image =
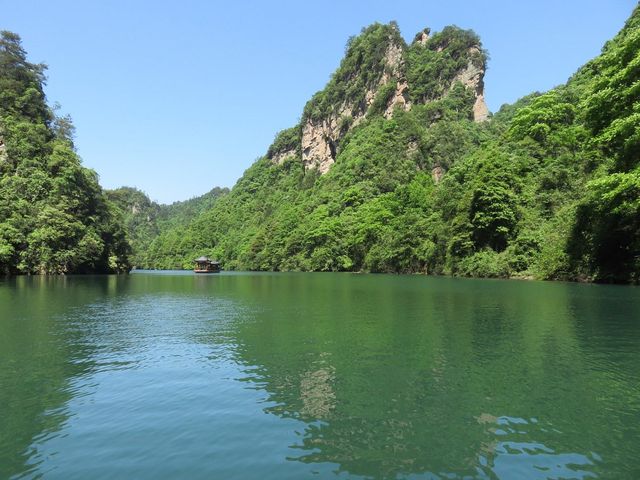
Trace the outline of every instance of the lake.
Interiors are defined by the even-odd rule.
[[[91,479],[300,479],[304,478],[457,479],[640,479],[640,289],[636,287],[382,275],[322,273],[233,273],[197,276],[189,272],[138,272],[125,276],[20,277],[0,280],[0,478]]]

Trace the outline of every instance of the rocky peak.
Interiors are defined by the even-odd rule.
[[[326,173],[334,162],[339,151],[340,142],[344,135],[360,123],[370,114],[382,115],[390,119],[396,109],[410,110],[413,103],[425,103],[443,98],[458,81],[474,92],[476,99],[473,109],[473,116],[476,121],[486,121],[489,112],[484,99],[484,56],[477,37],[473,32],[450,27],[432,36],[428,28],[417,33],[411,46],[407,46],[394,23],[387,25],[376,24],[363,30],[362,34],[349,40],[347,54],[325,88],[317,94],[306,104],[295,142],[283,146],[276,140],[267,155],[272,162],[280,164],[288,157],[295,156],[301,159],[305,170],[316,169],[322,174]],[[437,79],[439,94],[417,95],[411,90],[415,85],[408,78],[407,51],[416,48],[424,52],[426,61],[433,61],[434,55],[445,55],[458,61],[454,77],[444,81]],[[457,39],[461,36],[468,47],[465,55],[464,47],[453,46],[461,42],[450,42],[451,38]]]
[[[353,55],[371,54],[378,50],[376,42],[384,42],[384,49],[379,62],[373,60],[370,65],[358,65],[356,71],[346,76],[352,84],[358,82],[357,76],[365,74],[370,78],[370,82],[364,82],[364,95],[351,98],[345,97],[325,115],[318,117],[309,115],[303,118],[301,142],[301,153],[303,165],[306,170],[316,168],[321,173],[326,173],[335,161],[339,142],[344,134],[363,120],[381,87],[389,82],[394,81],[402,75],[404,63],[403,57],[405,46],[396,28],[396,25],[376,26],[385,33],[382,35],[378,32],[368,33],[375,40],[370,42],[373,51],[359,52]],[[367,40],[366,31],[360,38],[360,42],[354,41],[351,49],[364,49]],[[338,78],[339,69],[327,88],[334,87],[331,83]],[[399,97],[404,99],[402,95],[403,87],[397,86],[400,90]],[[347,61],[352,51],[347,52]],[[365,69],[374,68],[373,72]]]
[[[473,60],[481,53],[479,47],[474,46],[469,49],[469,59],[466,68],[458,73],[451,85],[452,89],[456,82],[462,83],[466,87],[471,89],[475,92],[476,100],[473,107],[474,121],[479,122],[487,120],[489,111],[484,99],[484,82],[485,66]]]
[[[413,43],[415,44],[415,43],[419,44],[423,46],[426,45],[427,41],[429,40],[430,30],[429,28],[425,28],[425,29],[417,33],[414,39]]]
[[[393,76],[398,76],[401,72],[401,68],[403,64],[403,53],[404,49],[402,44],[394,42],[391,38],[384,54],[384,62],[385,68],[380,83],[386,83],[390,75]]]
[[[368,108],[382,86],[394,81],[396,85],[395,90],[388,101],[386,108],[383,114],[386,118],[391,118],[396,107],[399,107],[405,110],[409,110],[411,106],[409,97],[408,84],[405,75],[404,49],[402,45],[391,44],[385,54],[385,64],[391,66],[390,73],[385,72],[380,82],[375,91],[367,92],[371,97],[371,101],[367,104]]]

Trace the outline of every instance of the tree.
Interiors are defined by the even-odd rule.
[[[596,280],[612,282],[640,282],[640,170],[628,173],[615,173],[593,181],[588,184],[588,194],[578,207],[576,222],[569,245],[569,251],[578,267],[586,267],[593,272]]]

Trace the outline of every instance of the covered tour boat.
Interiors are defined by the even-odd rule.
[[[194,273],[216,273],[220,272],[220,262],[210,260],[208,257],[203,256],[195,260],[196,265],[194,269]]]

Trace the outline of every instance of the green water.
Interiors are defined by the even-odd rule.
[[[640,288],[572,284],[339,274],[233,274],[197,276],[184,272],[92,277],[20,278],[0,280],[0,478],[91,479],[260,479],[343,478],[509,479],[582,478],[640,479]]]

